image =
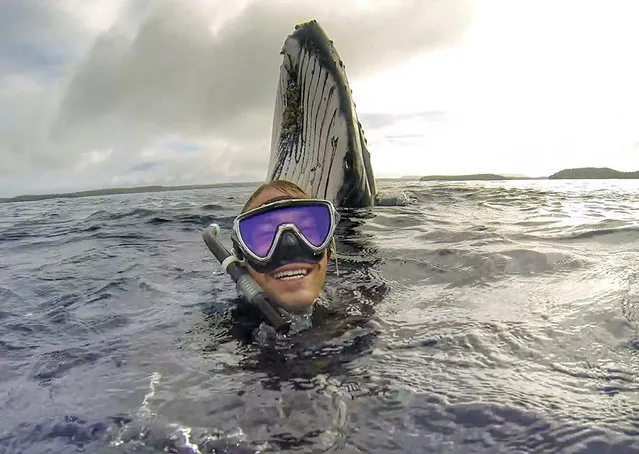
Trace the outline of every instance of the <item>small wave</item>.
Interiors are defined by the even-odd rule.
[[[497,211],[503,212],[504,210],[505,209],[499,206],[498,205],[498,204],[490,202],[484,201],[485,202],[480,202],[477,204],[481,207],[486,208]]]
[[[143,208],[136,208],[132,210],[124,212],[112,212],[105,210],[100,210],[93,213],[86,217],[83,221],[108,221],[119,220],[129,218],[143,218],[151,216],[157,214],[158,210],[154,210]]]
[[[181,215],[176,217],[176,222],[180,224],[180,229],[184,231],[199,231],[212,223],[218,224],[223,231],[230,231],[232,227],[235,216],[226,216],[220,217],[212,215],[203,215],[191,214],[189,215]]]
[[[0,242],[10,241],[14,241],[35,236],[27,227],[23,229],[18,229],[0,234]]]
[[[2,306],[5,308],[16,307],[21,307],[24,303],[24,299],[20,295],[9,288],[8,287],[0,286],[0,301],[2,301]],[[10,313],[0,310],[0,320],[1,320]]]
[[[6,341],[0,340],[0,351],[6,353],[14,351],[19,351],[23,350],[36,349],[37,347],[33,345],[21,345],[18,343],[13,343]]]
[[[639,282],[636,281],[636,273],[630,276],[629,286],[622,300],[621,307],[622,314],[626,320],[635,326],[639,326]]]
[[[585,263],[581,258],[568,254],[556,252],[543,252],[525,249],[515,249],[496,252],[483,253],[465,249],[444,248],[433,251],[395,251],[392,258],[387,258],[383,264],[384,275],[393,279],[405,282],[420,281],[435,284],[447,284],[452,287],[475,285],[482,285],[486,282],[514,275],[529,275],[552,272],[571,271],[582,268]]]
[[[401,228],[421,226],[424,222],[413,214],[404,214],[397,213],[393,214],[385,215],[380,214],[372,221],[367,224],[367,229],[374,229],[380,231],[388,231],[388,227],[395,228]]]
[[[210,224],[213,222],[217,222],[218,224],[223,220],[229,220],[229,226],[234,218],[233,217],[221,218],[215,216],[209,215],[189,214],[182,215],[176,216],[176,221],[184,225],[190,225],[205,226]]]
[[[135,208],[135,209],[129,212],[125,213],[123,213],[122,217],[139,217],[139,218],[151,216],[157,213],[158,210],[154,210],[143,208]]]
[[[84,220],[87,221],[100,221],[109,220],[113,218],[114,214],[110,213],[109,211],[103,210],[99,210],[95,212],[94,212],[87,216]]]
[[[131,240],[139,240],[142,242],[139,244],[147,244],[149,237],[142,233],[131,232],[113,233],[109,233],[101,231],[97,231],[99,232],[91,237],[93,238],[106,239]]]
[[[101,354],[96,352],[88,351],[84,349],[76,348],[61,350],[46,353],[38,360],[34,366],[32,377],[38,380],[47,382],[54,378],[58,378],[71,369],[86,364],[92,364],[101,358]]]
[[[595,229],[582,232],[571,235],[567,235],[562,238],[564,239],[573,240],[586,239],[590,239],[602,236],[613,235],[617,235],[621,237],[623,235],[630,235],[635,237],[630,239],[639,239],[639,227],[633,226],[627,227]]]
[[[77,232],[80,233],[89,233],[97,231],[101,229],[101,226],[99,225],[93,225],[82,229],[78,229]]]
[[[263,447],[254,443],[239,441],[243,434],[240,430],[227,433],[214,429],[192,428],[162,420],[138,420],[131,416],[125,415],[110,416],[101,421],[91,421],[77,416],[67,415],[60,419],[54,419],[39,423],[25,423],[5,434],[0,434],[0,444],[14,450],[8,452],[25,452],[25,448],[36,446],[41,449],[49,447],[53,450],[45,452],[59,452],[61,442],[67,444],[69,451],[103,452],[106,448],[110,452],[158,452],[168,452],[184,454],[224,453],[251,454],[262,452]]]
[[[209,211],[218,211],[226,209],[222,206],[218,204],[206,204],[201,207],[202,210]]]
[[[444,228],[433,228],[426,233],[422,233],[416,236],[415,239],[420,241],[430,241],[434,243],[450,243],[455,244],[472,241],[483,240],[496,240],[502,242],[508,242],[507,238],[505,238],[503,234],[485,226],[474,226],[473,228],[462,231],[456,231],[452,229]]]
[[[155,225],[159,225],[174,222],[170,219],[168,219],[160,217],[154,217],[147,221],[148,224]]]
[[[131,420],[124,417],[113,417],[110,421],[90,423],[78,417],[69,415],[64,417],[61,421],[48,421],[35,424],[31,423],[22,423],[11,432],[0,437],[0,443],[14,452],[24,452],[25,448],[37,445],[40,449],[49,444],[55,444],[58,448],[50,447],[56,450],[60,448],[59,444],[62,439],[69,447],[74,446],[80,450],[96,443],[105,446],[114,438],[114,433],[118,432],[120,427]]]
[[[526,407],[474,400],[467,402],[450,402],[448,398],[435,393],[411,395],[410,399],[397,392],[385,398],[387,406],[380,410],[380,414],[364,423],[367,430],[361,430],[349,436],[349,444],[359,451],[368,452],[444,452],[459,453],[474,452],[489,453],[512,452],[540,453],[551,452],[605,452],[634,453],[635,440],[631,434],[623,436],[586,423],[557,420]],[[393,435],[389,436],[385,427],[394,428]]]

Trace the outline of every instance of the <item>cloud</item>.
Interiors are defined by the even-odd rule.
[[[370,127],[376,129],[382,128],[394,125],[399,122],[412,120],[419,121],[441,121],[446,115],[446,113],[442,111],[422,111],[424,112],[406,113],[397,114],[389,113],[364,113],[359,115],[360,119]]]
[[[135,121],[138,133],[152,134],[167,128],[199,132],[236,135],[242,137],[263,137],[271,124],[260,117],[270,116],[280,61],[277,54],[285,37],[295,23],[321,14],[321,9],[302,2],[252,2],[243,12],[216,35],[211,34],[209,21],[196,10],[175,2],[162,2],[150,11],[131,42],[116,32],[106,33],[98,39],[87,61],[71,81],[53,131],[61,136],[78,127],[89,127],[99,117],[101,127],[111,128],[114,124],[130,119]],[[430,46],[448,42],[461,31],[461,23],[452,26],[439,15],[429,15],[431,7],[425,7],[425,2],[405,1],[392,9],[388,7],[363,14],[354,24],[351,11],[329,13],[322,23],[349,64],[351,77],[374,67],[382,67]],[[433,2],[443,15],[449,2]],[[251,114],[258,114],[250,128],[245,127]]]
[[[72,58],[74,49],[73,38],[77,32],[77,24],[69,17],[59,10],[52,8],[47,2],[39,2],[33,3],[18,1],[3,2],[0,18],[0,59],[2,63],[2,73],[36,71],[43,73],[62,64]]]
[[[12,185],[9,174],[33,174],[46,171],[76,171],[91,150],[112,150],[107,159],[82,166],[83,172],[99,169],[97,184],[108,185],[118,176],[122,182],[127,171],[139,177],[180,178],[180,172],[198,182],[228,178],[226,172],[263,177],[268,159],[273,103],[281,59],[278,51],[295,24],[315,17],[324,27],[345,62],[350,78],[368,74],[431,48],[452,44],[460,38],[470,21],[472,10],[469,0],[375,2],[375,7],[349,0],[323,2],[266,0],[233,4],[177,1],[94,3],[89,5],[68,0],[57,4],[12,2],[0,19],[0,104],[16,107],[12,114],[0,108],[0,175],[5,187]],[[170,136],[190,145],[188,157],[178,150],[159,165],[143,164],[139,154],[160,139]],[[26,47],[34,52],[18,52]]]

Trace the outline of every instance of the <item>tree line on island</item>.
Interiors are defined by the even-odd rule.
[[[108,188],[65,193],[38,194],[30,195],[24,195],[8,198],[0,198],[0,203],[34,201],[61,198],[77,198],[95,196],[102,196],[120,194],[132,194],[141,193],[160,192],[184,190],[206,189],[230,186],[238,186],[248,184],[246,183],[218,183],[216,184],[190,185],[174,186],[168,186],[154,185],[134,187]]]
[[[583,167],[585,168],[577,168],[565,169],[546,177],[509,176],[496,174],[478,174],[456,175],[431,175],[419,177],[420,181],[436,181],[440,180],[447,181],[462,181],[481,180],[485,181],[496,180],[529,180],[562,179],[639,179],[639,171],[631,172],[623,172],[608,168]]]

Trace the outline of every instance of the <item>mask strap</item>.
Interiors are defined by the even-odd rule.
[[[236,257],[237,261],[240,266],[245,266],[247,261],[238,244],[232,238],[232,252],[234,257]]]
[[[333,236],[332,241],[332,246],[331,246],[333,257],[334,255],[336,271],[336,275],[339,276],[339,271],[337,257],[336,246],[335,239]]]

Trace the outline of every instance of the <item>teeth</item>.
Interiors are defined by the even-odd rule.
[[[279,272],[274,274],[274,278],[284,280],[298,279],[303,277],[307,274],[307,270],[305,269],[300,269],[296,270],[292,270]]]

